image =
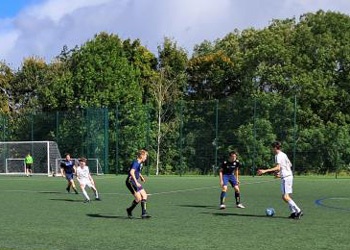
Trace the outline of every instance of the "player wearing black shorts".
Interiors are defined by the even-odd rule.
[[[137,157],[131,164],[129,171],[128,176],[126,180],[126,185],[130,192],[134,197],[134,199],[130,207],[126,209],[128,217],[132,219],[132,212],[135,207],[141,202],[141,211],[142,209],[141,217],[142,219],[146,219],[151,217],[151,216],[147,214],[147,194],[140,181],[145,182],[145,178],[142,176],[141,172],[142,168],[142,164],[146,161],[148,154],[149,153],[145,150],[140,150],[137,155]]]

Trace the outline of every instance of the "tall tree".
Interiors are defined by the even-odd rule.
[[[47,64],[43,59],[34,57],[30,57],[25,59],[23,63],[21,68],[15,74],[15,76],[11,84],[11,91],[13,99],[15,104],[15,108],[16,112],[33,111],[37,111],[38,101],[38,92],[40,87],[46,85],[45,78],[47,71]]]
[[[14,76],[14,74],[10,68],[10,67],[5,64],[5,62],[0,62],[0,113],[9,113],[12,105],[10,101],[11,98],[10,93],[10,85],[13,80]],[[11,108],[14,109],[14,107]]]
[[[156,147],[155,151],[156,161],[156,174],[159,174],[160,165],[163,159],[163,166],[165,169],[167,165],[173,166],[178,164],[175,159],[171,158],[172,152],[177,149],[176,147],[166,144],[165,138],[171,135],[178,135],[179,121],[175,116],[176,104],[177,101],[183,99],[186,79],[186,75],[185,73],[187,61],[187,54],[185,50],[175,44],[177,43],[168,38],[164,38],[164,43],[160,46],[158,46],[158,67],[159,75],[155,77],[150,86],[150,93],[154,101],[155,111],[157,119],[156,126]]]

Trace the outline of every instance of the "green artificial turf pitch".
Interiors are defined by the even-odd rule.
[[[295,177],[293,198],[304,211],[304,215],[301,220],[287,219],[290,213],[286,204],[281,200],[280,181],[268,176],[259,177],[241,176],[241,199],[246,208],[241,210],[235,207],[233,190],[229,187],[225,210],[219,210],[219,198],[221,190],[219,186],[219,178],[212,176],[149,176],[144,186],[149,195],[147,207],[152,219],[140,219],[141,209],[139,205],[134,211],[134,219],[127,219],[125,208],[130,205],[133,198],[124,185],[125,176],[104,175],[94,176],[102,201],[95,201],[85,204],[82,194],[66,193],[66,180],[61,177],[53,177],[35,176],[31,177],[17,176],[0,176],[0,218],[1,224],[0,249],[154,249],[290,249],[349,249],[350,197],[350,180],[320,177]],[[266,207],[273,207],[277,213],[272,217],[265,216]],[[90,190],[89,194],[92,199],[94,195]]]

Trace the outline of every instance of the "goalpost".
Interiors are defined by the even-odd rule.
[[[8,141],[6,142],[0,142],[0,174],[24,174],[25,172],[24,157],[29,153],[33,156],[34,162],[32,166],[32,170],[33,174],[45,175],[52,176],[55,170],[56,164],[56,159],[60,159],[61,155],[57,143],[53,141]]]

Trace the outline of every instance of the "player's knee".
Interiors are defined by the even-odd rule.
[[[140,194],[138,193],[136,193],[135,196],[135,200],[138,204],[142,199],[142,198]]]
[[[291,199],[289,195],[288,194],[284,194],[283,196],[282,194],[282,199],[286,202],[287,202]]]

